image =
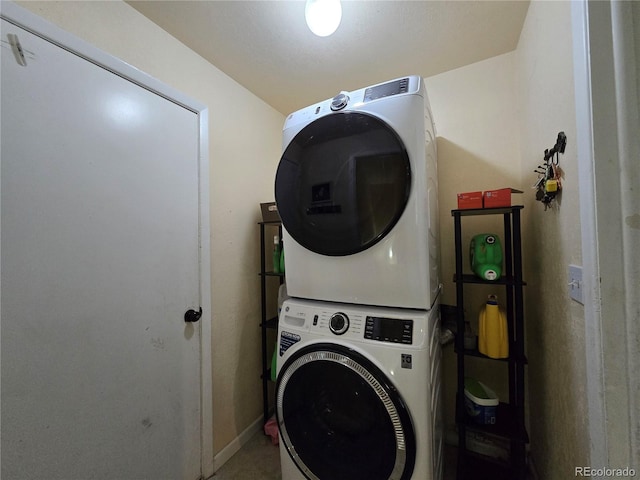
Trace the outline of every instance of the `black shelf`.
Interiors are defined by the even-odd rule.
[[[501,214],[499,215],[511,214],[515,211],[521,210],[525,207],[521,205],[505,207],[488,208],[476,209],[455,209],[451,211],[453,216],[471,216],[488,215],[492,215]]]
[[[260,325],[261,327],[264,326],[268,329],[277,329],[278,327],[278,318],[277,316],[267,320]]]
[[[522,281],[510,276],[503,276],[496,280],[491,281],[489,280],[485,280],[475,275],[471,274],[462,274],[462,283],[476,284],[493,285],[514,285],[518,284],[526,287],[526,282]],[[456,273],[453,276],[453,282],[458,284]]]
[[[465,287],[476,285],[498,285],[505,290],[506,310],[509,344],[509,357],[505,359],[496,359],[483,355],[476,349],[465,349],[463,335],[456,335],[457,380],[456,419],[458,430],[458,459],[457,480],[485,478],[477,475],[478,469],[469,467],[475,462],[492,463],[491,459],[484,458],[466,449],[466,431],[478,431],[509,440],[510,456],[508,465],[504,466],[504,475],[493,474],[485,477],[495,479],[524,480],[526,473],[525,445],[529,441],[525,426],[525,398],[524,393],[525,387],[524,368],[527,362],[524,350],[524,323],[523,288],[526,284],[522,278],[521,228],[520,217],[523,206],[484,209],[452,210],[454,225],[456,270],[453,279],[456,286],[456,315],[458,332],[464,332],[464,309]],[[499,403],[495,425],[479,425],[467,418],[464,406],[465,357],[476,357],[506,363],[508,367],[509,403]],[[463,273],[463,253],[468,251],[462,244],[462,218],[480,215],[502,215],[504,228],[504,267],[503,276],[495,281],[484,280],[474,275]]]
[[[260,272],[259,275],[262,276],[269,276],[280,277],[284,278],[285,275],[282,273],[275,272],[271,271],[266,271],[264,272]]]
[[[263,406],[263,425],[269,420],[270,407],[269,390],[269,385],[271,374],[271,360],[268,355],[269,349],[267,334],[269,330],[277,329],[278,323],[278,316],[273,317],[269,315],[267,304],[267,287],[268,279],[278,278],[279,284],[284,284],[285,274],[281,273],[277,273],[272,270],[267,270],[266,241],[266,229],[276,229],[281,241],[282,239],[282,231],[281,222],[277,221],[268,221],[266,222],[258,222],[260,230],[261,265],[259,274],[261,283],[261,319],[260,326],[261,330],[262,356],[262,372],[261,376],[262,384]]]
[[[510,355],[509,357],[505,358],[496,358],[490,357],[481,353],[478,349],[474,349],[464,348],[463,353],[464,355],[469,356],[486,359],[488,360],[500,362],[506,362],[513,361],[520,362],[524,364],[528,364],[528,359],[524,356],[520,358],[516,358]],[[458,354],[458,348],[454,346],[454,353]]]

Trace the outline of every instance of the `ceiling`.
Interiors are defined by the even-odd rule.
[[[285,0],[235,1],[208,0],[190,1],[130,1],[130,5],[266,102],[285,115],[311,104],[332,97],[342,90],[349,91],[409,74],[417,74],[427,77],[511,51],[516,48],[529,4],[529,0],[417,1],[387,0],[342,0],[342,21],[336,33],[328,37],[316,37],[306,26],[304,16],[305,2]]]

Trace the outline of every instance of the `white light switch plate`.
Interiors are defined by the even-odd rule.
[[[584,305],[583,298],[583,293],[582,270],[582,266],[569,265],[569,287],[570,297],[574,300]]]

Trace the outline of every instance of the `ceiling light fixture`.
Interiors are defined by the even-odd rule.
[[[335,32],[341,22],[342,10],[340,0],[307,0],[305,8],[305,17],[307,24],[312,32],[316,35],[322,37],[328,36]]]

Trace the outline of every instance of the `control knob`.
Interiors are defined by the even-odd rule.
[[[349,326],[349,319],[347,315],[341,312],[337,312],[331,316],[329,323],[330,329],[334,334],[338,335],[342,335],[348,330]]]
[[[330,107],[332,111],[337,111],[343,109],[347,105],[349,101],[349,97],[346,92],[341,92],[333,98]]]

